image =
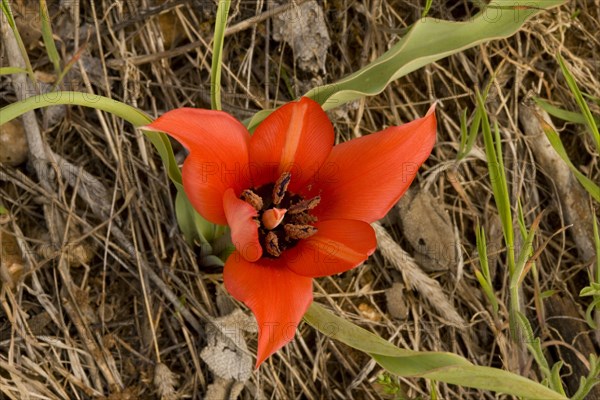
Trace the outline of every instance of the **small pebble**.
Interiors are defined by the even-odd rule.
[[[0,126],[0,163],[6,164],[15,167],[20,165],[27,160],[29,151],[25,132],[21,122],[17,120],[13,120],[1,125]]]

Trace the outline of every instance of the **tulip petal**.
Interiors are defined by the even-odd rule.
[[[285,251],[284,258],[289,269],[300,275],[311,277],[319,277],[337,274],[352,269],[364,261],[375,251],[377,243],[374,230],[367,222],[355,220],[329,220],[318,222],[315,226],[318,230],[316,234],[306,239],[301,240],[296,246]]]
[[[256,187],[268,183],[273,183],[285,172],[289,172],[293,175],[289,188],[293,193],[305,185],[321,166],[328,156],[333,146],[335,136],[332,124],[319,104],[308,98],[304,97],[297,101],[287,103],[270,114],[256,129],[250,141],[249,150],[253,182]]]
[[[232,296],[250,308],[254,314],[258,324],[259,333],[258,338],[257,368],[267,358],[286,344],[293,340],[296,328],[312,301],[312,278],[299,276],[287,269],[281,259],[270,259],[264,258],[255,263],[248,262],[236,250],[226,261],[223,274],[225,287]]]
[[[223,195],[226,189],[234,188],[237,193],[250,186],[250,178],[248,170],[248,144],[250,136],[246,128],[237,120],[225,112],[190,108],[181,108],[167,112],[143,129],[148,129],[167,133],[179,142],[191,152],[184,162],[182,174],[183,183],[187,196],[194,207],[205,219],[218,224],[225,224],[226,220],[223,208]]]
[[[256,261],[262,256],[262,248],[259,241],[258,224],[256,218],[258,214],[257,210],[248,203],[242,200],[236,196],[234,190],[231,188],[225,191],[223,198],[223,205],[228,224],[231,231],[231,238],[232,242],[240,254],[247,260],[251,262]]]
[[[322,202],[312,211],[320,220],[335,219],[351,219],[360,220],[370,223],[383,217],[400,198],[412,183],[420,166],[429,156],[435,142],[436,132],[436,120],[434,112],[435,107],[432,106],[426,116],[401,126],[388,128],[382,131],[343,143],[335,146],[323,167],[314,177],[310,190],[304,193],[307,198],[319,194]]]

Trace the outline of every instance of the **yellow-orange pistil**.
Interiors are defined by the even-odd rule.
[[[317,230],[313,225],[318,219],[309,212],[320,203],[320,195],[310,199],[305,199],[301,196],[286,192],[292,176],[289,172],[284,172],[274,184],[267,184],[253,190],[249,189],[244,190],[240,197],[255,208],[259,214],[257,220],[259,227],[259,241],[267,256],[274,257],[279,257],[283,251],[294,246],[299,240],[307,238],[315,234]]]

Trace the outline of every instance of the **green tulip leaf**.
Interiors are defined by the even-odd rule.
[[[508,37],[516,33],[527,20],[540,12],[548,12],[547,9],[566,3],[566,0],[537,0],[529,1],[507,0],[493,0],[475,16],[466,21],[457,22],[430,18],[422,18],[394,45],[380,57],[363,68],[334,83],[314,88],[304,95],[320,103],[326,111],[351,101],[381,93],[392,81],[433,62],[485,42]],[[253,130],[272,110],[263,110],[246,122],[249,129]]]
[[[385,369],[392,373],[405,377],[417,377],[430,379],[451,384],[509,394],[529,399],[563,400],[567,398],[540,384],[526,378],[504,370],[489,367],[477,366],[466,359],[455,354],[443,352],[420,352],[399,348],[380,337],[346,320],[335,315],[317,303],[312,303],[304,317],[306,322],[322,333],[347,345],[368,354]]]

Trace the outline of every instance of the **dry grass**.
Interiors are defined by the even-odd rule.
[[[11,212],[1,222],[3,257],[18,255],[10,270],[0,271],[0,398],[109,399],[202,398],[215,377],[199,356],[207,341],[206,330],[218,317],[240,307],[225,295],[219,268],[198,264],[198,250],[187,245],[178,231],[173,205],[174,191],[153,148],[140,133],[114,116],[73,106],[53,120],[48,113],[38,113],[44,142],[72,165],[66,173],[64,168],[0,167],[1,204]],[[332,307],[336,313],[404,347],[419,350],[442,350],[460,354],[480,365],[503,367],[539,381],[540,373],[520,343],[510,341],[505,307],[497,321],[472,272],[477,265],[474,228],[479,222],[487,231],[497,294],[507,304],[507,278],[499,225],[480,139],[466,160],[457,165],[460,112],[474,109],[474,88],[493,82],[487,106],[491,117],[499,122],[513,203],[519,198],[529,225],[541,210],[546,210],[535,244],[536,248],[566,224],[553,179],[540,169],[519,124],[519,105],[534,93],[572,111],[577,108],[554,59],[557,51],[564,53],[583,91],[600,99],[600,42],[596,36],[600,21],[600,2],[581,0],[536,17],[512,38],[476,47],[423,68],[391,85],[382,95],[357,102],[330,113],[341,141],[421,116],[433,100],[440,99],[438,143],[415,184],[434,195],[451,222],[460,256],[451,268],[427,273],[399,269],[393,264],[414,263],[415,250],[402,235],[394,211],[386,227],[408,258],[395,261],[389,248],[375,255],[363,266],[340,276],[315,281],[315,300]],[[86,49],[62,88],[97,93],[126,102],[155,115],[180,106],[210,107],[210,40],[216,5],[202,0],[65,2],[51,10],[63,60],[69,60],[77,49]],[[273,23],[263,13],[276,10],[267,2],[234,1],[224,53],[223,88],[224,109],[242,120],[260,109],[280,105],[318,83],[329,83],[359,68],[385,51],[420,14],[416,2],[392,0],[356,2],[340,0],[322,4],[332,42],[326,57],[327,74],[299,70],[290,47],[272,39]],[[391,398],[376,381],[382,370],[365,355],[329,340],[303,324],[295,341],[267,361],[246,383],[240,398],[378,399]],[[581,259],[569,230],[552,238],[523,287],[524,305],[550,360],[568,359],[566,352],[585,358],[588,354],[579,337],[595,339],[589,330],[578,331],[572,344],[553,322],[564,320],[574,330],[587,304],[577,294],[588,282],[589,259]],[[557,123],[572,159],[593,181],[600,182],[600,168],[591,138],[579,125]],[[494,398],[493,394],[414,379],[402,379],[397,384],[408,398],[428,398],[434,386],[441,398]],[[474,11],[469,2],[435,2],[430,15],[448,19],[465,19]],[[85,182],[81,169],[96,177],[106,190],[106,208],[77,196]],[[52,75],[52,69],[41,42],[33,38],[28,49],[35,70]],[[573,314],[559,314],[539,297],[549,289],[574,308]],[[458,327],[426,293],[440,287],[448,307],[466,324]],[[391,316],[386,296],[392,286],[402,292],[404,315]],[[2,76],[2,106],[17,99],[8,79]],[[255,332],[245,335],[251,354],[256,350]],[[587,339],[594,353],[599,344]],[[591,102],[596,116],[600,109]],[[177,148],[180,161],[184,150]]]

